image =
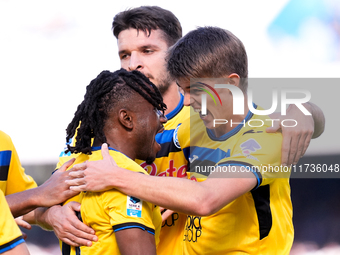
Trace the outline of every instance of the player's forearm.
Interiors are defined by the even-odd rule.
[[[39,198],[39,188],[35,188],[33,189],[25,190],[25,191],[9,195],[6,196],[6,199],[9,206],[14,217],[17,217],[26,214],[31,211],[40,206],[41,206],[41,202]]]
[[[205,209],[205,204],[209,201],[208,197],[212,198],[211,189],[207,189],[202,183],[198,183],[190,180],[172,177],[159,177],[140,174],[123,169],[121,169],[122,173],[117,176],[110,178],[112,187],[116,188],[128,195],[137,197],[141,199],[171,210],[187,214],[195,215],[210,214],[214,208],[210,208],[207,212]]]
[[[322,110],[316,105],[310,102],[303,104],[312,115],[314,122],[314,132],[312,138],[316,138],[320,136],[323,132],[325,128],[325,117]]]
[[[24,215],[23,216],[23,220],[31,224],[35,224],[40,226],[41,227],[46,230],[53,230],[53,229],[48,221],[48,213],[50,208],[42,207],[40,207]]]

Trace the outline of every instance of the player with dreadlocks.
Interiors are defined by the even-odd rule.
[[[131,100],[130,96],[131,88],[137,92],[158,110],[162,111],[166,110],[166,106],[159,91],[154,84],[149,81],[149,79],[137,71],[129,72],[123,69],[112,73],[108,71],[104,71],[95,79],[91,82],[87,89],[83,102],[79,105],[77,110],[73,119],[67,128],[67,136],[66,140],[68,141],[74,137],[77,129],[77,139],[75,147],[68,145],[68,149],[66,152],[91,154],[91,139],[95,136],[102,144],[107,142],[103,129],[104,123],[108,117],[108,111],[119,101]]]
[[[155,135],[163,130],[163,123],[167,122],[163,113],[166,108],[159,91],[143,74],[137,71],[129,72],[122,69],[113,73],[108,71],[101,72],[87,87],[83,102],[78,107],[73,119],[67,128],[67,140],[76,135],[76,141],[74,146],[68,145],[67,151],[74,153],[80,153],[75,162],[77,163],[102,159],[100,149],[101,143],[108,143],[111,156],[115,159],[118,165],[136,172],[147,174],[144,169],[134,162],[135,158],[145,159],[150,158],[155,158],[156,154],[160,149],[160,145],[155,140]],[[94,229],[99,241],[90,246],[72,247],[63,243],[62,248],[63,255],[76,253],[80,250],[82,254],[156,254],[156,246],[161,225],[161,217],[159,208],[150,203],[126,195],[116,190],[110,190],[105,192],[84,192],[80,194],[78,200],[81,204],[81,217],[83,222]]]

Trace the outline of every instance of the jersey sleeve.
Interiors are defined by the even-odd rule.
[[[239,166],[241,171],[249,171],[253,173],[257,179],[257,187],[271,183],[276,178],[289,178],[290,174],[290,168],[281,166],[281,153],[282,135],[278,133],[268,133],[262,132],[252,136],[248,135],[243,135],[235,145],[231,156],[222,160],[216,165],[228,167]]]
[[[24,240],[22,236],[22,234],[13,217],[11,213],[6,200],[2,191],[0,189],[0,206],[1,210],[0,225],[0,254],[12,249],[18,245],[24,242]]]
[[[154,235],[155,233],[155,227],[153,223],[153,210],[160,209],[152,204],[134,197],[126,195],[116,190],[111,190],[106,192],[102,194],[104,208],[110,217],[110,223],[114,231],[115,232],[126,229],[133,228],[139,228],[150,233]]]
[[[3,157],[0,158],[7,162],[3,162],[4,166],[1,167],[7,168],[8,172],[7,178],[5,181],[7,180],[5,195],[8,195],[19,192],[36,187],[37,185],[33,178],[25,173],[25,171],[21,164],[20,160],[14,145],[10,137],[6,136],[1,143],[6,143],[8,148],[4,151],[1,151]]]

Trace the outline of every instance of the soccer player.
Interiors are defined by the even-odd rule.
[[[0,226],[0,254],[15,255],[25,255],[29,254],[29,252],[26,245],[21,232],[14,219],[9,208],[3,193],[0,189],[0,205],[1,211]]]
[[[137,71],[129,72],[122,69],[113,73],[106,71],[101,72],[87,87],[83,102],[78,107],[73,119],[67,128],[67,139],[72,139],[77,132],[75,146],[69,145],[65,152],[80,153],[75,162],[93,161],[102,159],[100,149],[101,143],[108,143],[111,156],[115,158],[118,165],[141,175],[148,173],[133,160],[137,158],[145,160],[149,157],[152,161],[161,147],[155,140],[156,134],[163,131],[163,125],[166,121],[164,114],[166,107],[158,90],[144,75]],[[81,220],[95,230],[99,240],[90,247],[85,246],[75,247],[75,254],[156,254],[156,243],[158,243],[161,221],[160,209],[152,204],[142,201],[136,197],[130,197],[116,190],[110,190],[105,192],[84,192],[80,194],[81,208]],[[62,251],[63,255],[72,254],[71,247],[63,243]]]
[[[67,185],[63,184],[64,180],[68,178],[67,173],[63,173],[67,167],[71,165],[74,160],[73,158],[63,166],[43,184],[38,187],[32,177],[25,174],[24,169],[21,165],[19,158],[14,145],[10,137],[4,132],[0,131],[0,188],[6,197],[7,202],[14,217],[18,217],[31,211],[38,207],[45,206],[52,206],[60,203],[73,196],[78,193],[69,190]]]
[[[118,41],[119,56],[121,60],[121,67],[127,70],[138,70],[145,74],[160,90],[168,107],[165,113],[168,121],[165,125],[164,135],[156,137],[162,148],[153,163],[138,161],[151,175],[186,177],[187,161],[182,152],[171,141],[171,135],[176,127],[189,117],[189,108],[183,105],[183,98],[175,82],[166,71],[166,52],[182,35],[182,29],[178,20],[172,13],[157,6],[143,6],[125,11],[116,15],[113,22],[113,32]],[[72,245],[91,245],[91,241],[97,240],[91,229],[80,223],[75,216],[73,210],[79,210],[79,204],[69,202],[65,207],[55,206],[47,210],[42,220],[46,225],[51,225],[59,239]],[[311,117],[299,116],[300,123],[308,123],[307,127],[301,127],[295,136],[289,129],[283,129],[284,140],[283,151],[287,151],[281,159],[288,164],[298,160],[308,146],[309,141],[314,129],[314,122]],[[177,254],[177,249],[182,250],[179,246],[186,217],[176,213],[164,222],[161,234],[161,240],[158,250],[158,254]],[[299,114],[299,109],[289,106],[288,114]],[[59,165],[67,160],[69,156],[63,154],[60,160]],[[320,134],[316,125],[314,136]],[[315,124],[320,123],[316,117]]]
[[[69,174],[78,179],[66,182],[79,187],[70,187],[76,191],[116,188],[125,193],[180,212],[188,214],[183,237],[183,254],[225,254],[229,253],[256,254],[289,254],[294,234],[292,220],[292,210],[289,181],[290,172],[288,167],[278,171],[266,171],[270,166],[279,169],[281,165],[281,153],[282,135],[278,133],[266,133],[267,124],[261,127],[252,127],[246,123],[254,119],[266,120],[269,116],[257,116],[248,110],[246,92],[248,75],[247,56],[242,42],[229,31],[213,27],[205,27],[192,31],[182,38],[169,50],[168,69],[184,92],[184,105],[190,105],[197,111],[201,111],[201,100],[202,89],[214,85],[217,77],[222,84],[228,83],[241,89],[245,95],[245,113],[241,115],[233,115],[232,96],[228,89],[216,89],[221,99],[221,105],[215,105],[210,99],[207,104],[207,114],[195,114],[191,120],[183,123],[174,135],[174,142],[183,149],[190,165],[190,175],[198,182],[176,178],[161,178],[150,176],[140,176],[127,170],[115,167],[113,159],[107,156],[107,148],[103,146],[103,161],[89,162],[75,166]],[[237,126],[213,124],[215,118],[238,122]],[[105,177],[105,185],[98,174],[99,170]],[[191,82],[190,78],[201,78],[202,76],[206,79]]]
[[[114,18],[112,26],[113,32],[118,41],[119,56],[121,60],[121,67],[129,71],[138,70],[144,74],[157,86],[161,93],[167,106],[165,113],[168,120],[163,127],[165,128],[164,135],[162,140],[157,140],[161,145],[161,149],[157,154],[156,158],[153,162],[149,160],[142,160],[137,157],[136,162],[142,166],[150,175],[165,176],[170,176],[186,178],[187,161],[182,151],[172,144],[171,139],[167,134],[173,132],[177,126],[190,116],[189,107],[184,107],[183,102],[184,98],[174,80],[170,78],[166,70],[165,56],[169,47],[182,37],[182,28],[177,18],[169,11],[156,6],[144,6],[125,11],[117,14]],[[47,220],[45,227],[52,226],[59,239],[72,245],[91,245],[90,241],[97,240],[91,233],[90,229],[83,225],[79,224],[72,211],[68,210],[70,208],[78,210],[76,203],[68,203],[64,209],[58,206],[49,209],[45,215]],[[182,248],[180,242],[186,218],[186,215],[175,213],[164,221],[160,237],[160,242],[157,249],[157,254],[177,254]],[[59,162],[57,168],[70,158],[76,155],[62,154]],[[57,224],[56,219],[64,224]],[[75,233],[74,237],[71,232]]]
[[[73,160],[67,163],[63,166],[47,181],[38,188],[31,176],[25,174],[24,168],[22,167],[15,147],[9,135],[0,130],[0,199],[1,211],[0,234],[0,253],[13,254],[29,254],[23,239],[21,232],[13,218],[13,214],[16,217],[29,212],[37,207],[44,206],[51,206],[61,202],[70,197],[74,196],[77,192],[70,191],[67,186],[61,183],[67,178],[67,174],[62,174],[65,169],[72,164]],[[27,229],[31,226],[25,226]],[[6,200],[4,196],[6,194]]]

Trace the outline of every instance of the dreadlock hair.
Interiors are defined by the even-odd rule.
[[[129,9],[125,11],[119,13],[115,16],[112,24],[112,28],[114,36],[118,39],[119,33],[130,28],[136,29],[138,31],[142,31],[148,36],[150,36],[152,30],[160,29],[163,33],[165,41],[169,47],[182,37],[182,29],[181,25],[179,21],[173,13],[160,7],[156,6],[140,6],[140,7]]]
[[[76,134],[76,142],[74,147],[69,144],[68,143],[65,152],[91,154],[91,142],[94,137],[102,143],[107,142],[103,129],[110,112],[117,103],[131,98],[131,94],[136,92],[140,95],[156,108],[164,112],[166,106],[158,89],[148,78],[138,71],[129,72],[124,69],[119,70],[114,72],[106,71],[102,71],[87,87],[83,102],[78,106],[73,119],[68,126],[66,130],[67,135],[66,140],[67,144]]]

